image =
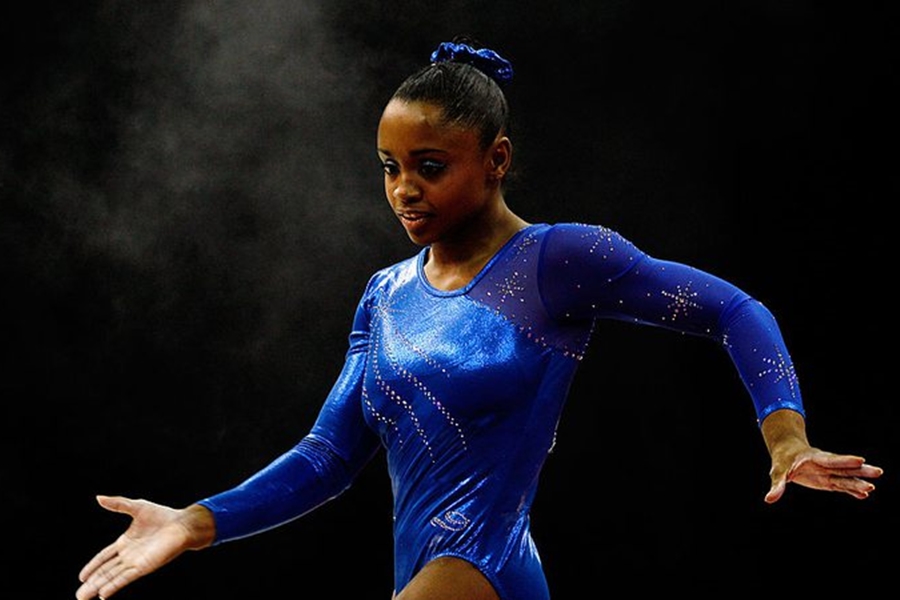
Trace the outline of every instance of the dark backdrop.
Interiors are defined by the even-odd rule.
[[[780,504],[764,505],[769,466],[748,398],[721,348],[706,340],[620,323],[602,323],[573,390],[534,510],[534,530],[556,598],[597,597],[613,589],[729,592],[753,588],[812,590],[850,582],[866,588],[896,564],[897,507],[894,386],[895,300],[887,244],[894,230],[887,211],[897,199],[890,21],[875,2],[825,4],[799,1],[661,2],[629,0],[559,3],[446,1],[442,2],[170,1],[151,2],[34,2],[4,17],[0,158],[3,370],[3,449],[4,591],[51,599],[74,594],[78,569],[127,524],[94,505],[95,493],[124,494],[178,506],[236,483],[293,444],[307,430],[340,367],[354,306],[370,273],[416,251],[385,206],[373,141],[378,115],[391,90],[443,40],[468,32],[512,59],[517,74],[511,92],[518,177],[508,201],[526,220],[598,222],[618,230],[652,255],[691,263],[731,280],[770,306],[782,325],[805,394],[812,442],[832,451],[859,453],[890,471],[868,502],[791,487]],[[123,599],[164,598],[347,597],[388,600],[391,587],[390,489],[381,456],[345,495],[308,517],[261,536],[184,557],[120,594]]]

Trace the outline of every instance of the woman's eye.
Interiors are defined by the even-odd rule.
[[[397,175],[398,171],[397,165],[391,162],[382,162],[381,166],[384,173],[388,175]]]
[[[419,168],[421,174],[426,177],[431,177],[436,175],[440,173],[446,166],[442,163],[434,161],[423,161]]]

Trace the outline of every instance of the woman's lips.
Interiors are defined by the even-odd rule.
[[[415,236],[423,235],[433,215],[431,213],[418,211],[405,211],[397,214],[408,235]]]
[[[428,218],[431,214],[424,212],[408,211],[406,212],[398,213],[398,215],[402,221],[409,223],[417,223],[422,221]]]

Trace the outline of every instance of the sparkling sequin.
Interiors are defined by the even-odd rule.
[[[605,246],[605,252],[610,253],[614,252],[616,243],[621,243],[625,241],[620,234],[609,228],[598,225],[589,225],[581,224],[588,230],[581,236],[585,239],[590,239],[592,242],[588,249],[588,253],[595,253],[600,246]],[[608,255],[604,253],[604,257]]]
[[[668,319],[672,321],[680,317],[683,318],[687,316],[689,309],[698,309],[702,308],[701,304],[696,301],[700,293],[691,290],[692,282],[688,281],[685,285],[676,285],[674,292],[667,290],[661,290],[660,294],[672,301],[668,305],[670,312]],[[666,320],[665,316],[662,320]]]
[[[430,523],[434,526],[451,531],[460,531],[464,529],[469,525],[470,521],[465,515],[458,511],[448,511],[441,516],[432,517]]]
[[[765,377],[774,373],[774,382],[777,383],[783,380],[788,384],[791,398],[797,397],[798,381],[794,366],[786,357],[780,347],[774,346],[774,357],[764,357],[762,361],[771,366],[759,372],[759,377]]]

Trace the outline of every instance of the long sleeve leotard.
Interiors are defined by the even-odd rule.
[[[309,434],[293,448],[235,488],[200,501],[215,514],[218,543],[250,535],[295,519],[342,492],[379,449],[384,447],[393,490],[395,586],[398,593],[427,562],[439,556],[456,556],[469,561],[485,574],[503,600],[548,600],[549,591],[530,529],[530,512],[541,470],[551,447],[569,388],[599,318],[628,320],[712,338],[727,351],[753,402],[759,421],[778,408],[804,412],[796,374],[775,319],[761,303],[726,281],[690,266],[651,257],[614,231],[601,226],[567,223],[531,225],[516,233],[465,288],[444,292],[431,286],[423,273],[429,248],[372,276],[358,305],[345,365]]]

